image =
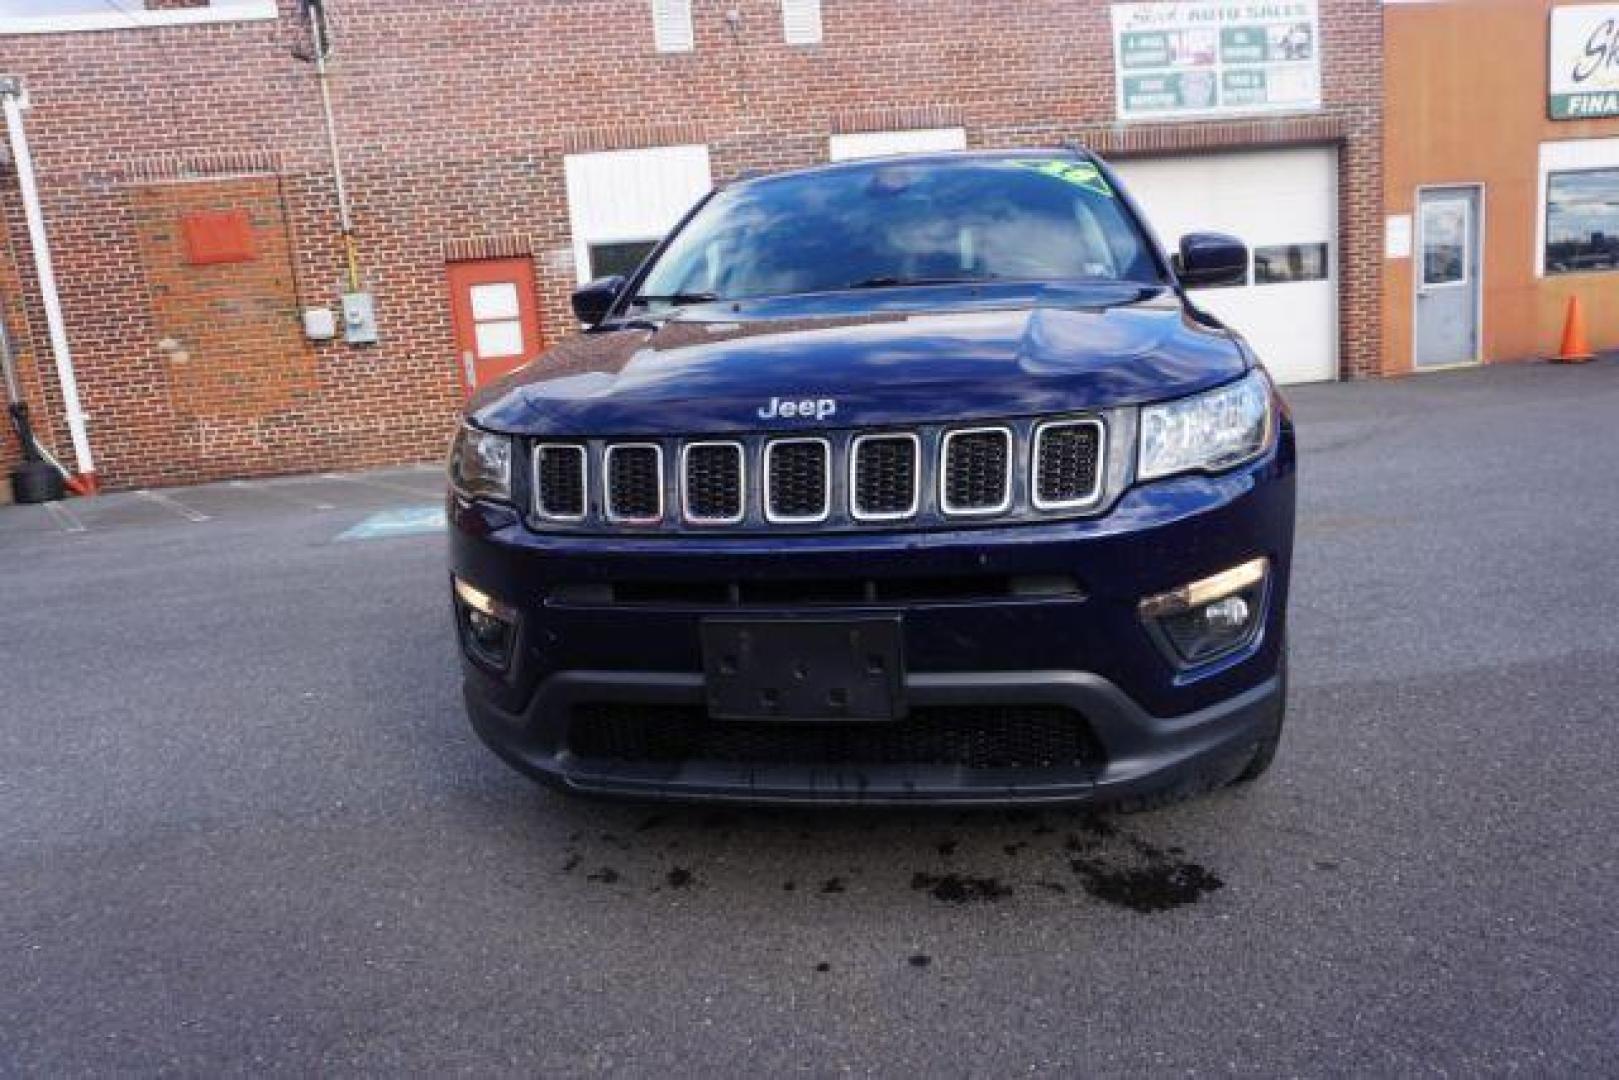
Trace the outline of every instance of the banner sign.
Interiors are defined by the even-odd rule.
[[[1187,2],[1120,3],[1112,5],[1117,111],[1120,120],[1176,119],[1319,108],[1321,78],[1318,0],[1191,0]]]
[[[1619,4],[1599,4],[1553,8],[1550,33],[1549,84],[1549,117],[1560,120],[1619,116]]]

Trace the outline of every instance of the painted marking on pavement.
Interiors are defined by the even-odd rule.
[[[138,497],[161,506],[172,511],[193,523],[199,523],[211,520],[210,516],[194,509],[166,494],[141,488],[135,492]]]
[[[284,485],[237,480],[229,482],[229,486],[237,489],[254,491],[268,496],[273,499],[304,508],[325,511],[337,509],[336,505],[325,501],[308,500],[289,493]]]
[[[445,510],[439,506],[416,506],[382,511],[372,514],[337,537],[338,541],[368,540],[428,534],[443,531],[447,525]]]
[[[436,493],[422,488],[375,478],[333,473],[322,474],[322,479],[350,483],[397,493],[407,494],[419,498],[431,497]]]
[[[62,531],[69,533],[80,533],[88,531],[81,519],[69,508],[57,502],[47,502],[40,504]]]

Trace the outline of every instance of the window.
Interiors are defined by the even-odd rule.
[[[1421,285],[1426,288],[1461,285],[1467,283],[1470,211],[1466,199],[1424,199],[1421,210]]]
[[[786,43],[792,45],[813,45],[821,43],[823,36],[821,0],[781,0],[784,36]]]
[[[569,155],[563,160],[577,280],[583,282],[636,267],[647,251],[672,228],[712,186],[707,146],[688,145]]]
[[[119,0],[115,3],[105,0],[0,0],[0,34],[24,34],[131,29],[201,23],[271,20],[278,18],[277,0]]]
[[[1619,263],[1606,253],[1619,231],[1619,212],[1612,207],[1619,197],[1614,175],[1619,172],[1619,136],[1550,141],[1539,144],[1539,203],[1536,216],[1535,269],[1537,276],[1618,269]]]
[[[627,277],[633,273],[656,246],[657,239],[650,240],[588,245],[592,276],[597,278],[617,275]]]
[[[691,0],[651,0],[651,8],[656,51],[669,53],[693,51],[695,46]]]
[[[1619,269],[1619,168],[1550,173],[1547,179],[1545,270],[1549,274]]]
[[[1254,284],[1259,285],[1328,280],[1328,245],[1323,243],[1264,246],[1254,250]]]
[[[733,186],[716,195],[673,240],[649,273],[641,291],[647,295],[712,294],[736,299],[945,281],[974,280],[1045,281],[1060,280],[1160,282],[1156,264],[1144,240],[1094,165],[1071,158],[1048,156],[966,159],[941,165],[878,161],[825,173],[769,178]]]
[[[855,133],[832,136],[830,142],[830,159],[834,161],[918,153],[943,152],[966,149],[966,134],[964,129],[958,128],[922,129]]]
[[[469,290],[470,310],[474,326],[477,355],[481,358],[498,358],[520,355],[524,352],[519,296],[516,284],[511,282],[472,285]]]

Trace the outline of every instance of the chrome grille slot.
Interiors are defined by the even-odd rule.
[[[953,515],[978,515],[999,513],[1009,508],[1012,496],[1012,435],[1007,428],[994,427],[955,430],[946,434],[943,441],[940,487],[940,505],[945,513]]]
[[[860,436],[853,441],[851,453],[850,505],[852,516],[861,521],[896,520],[912,516],[918,511],[920,498],[919,439],[913,434],[898,433]]]
[[[744,496],[745,467],[743,445],[735,442],[692,442],[685,446],[682,457],[682,487],[685,518],[689,521],[702,524],[737,524],[743,519],[745,507]]]
[[[825,520],[830,512],[831,478],[831,447],[826,440],[818,438],[776,439],[766,445],[764,463],[765,485],[765,511],[767,519],[774,523],[811,523]]]
[[[663,518],[663,476],[661,447],[656,444],[639,443],[608,446],[603,469],[606,476],[604,503],[607,519],[613,523],[649,525],[659,523]]]
[[[1040,425],[1036,432],[1034,451],[1033,502],[1038,509],[1064,509],[1086,504],[1099,497],[1101,481],[1102,432],[1100,423],[1091,419],[1050,422]]]
[[[552,521],[581,521],[586,515],[587,467],[585,450],[582,446],[569,444],[540,444],[535,448],[534,465],[535,510],[540,517]]]

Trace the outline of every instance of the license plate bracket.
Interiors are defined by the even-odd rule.
[[[705,619],[700,627],[709,715],[721,720],[827,720],[882,721],[898,719],[905,714],[901,619],[898,615],[847,619]]]

